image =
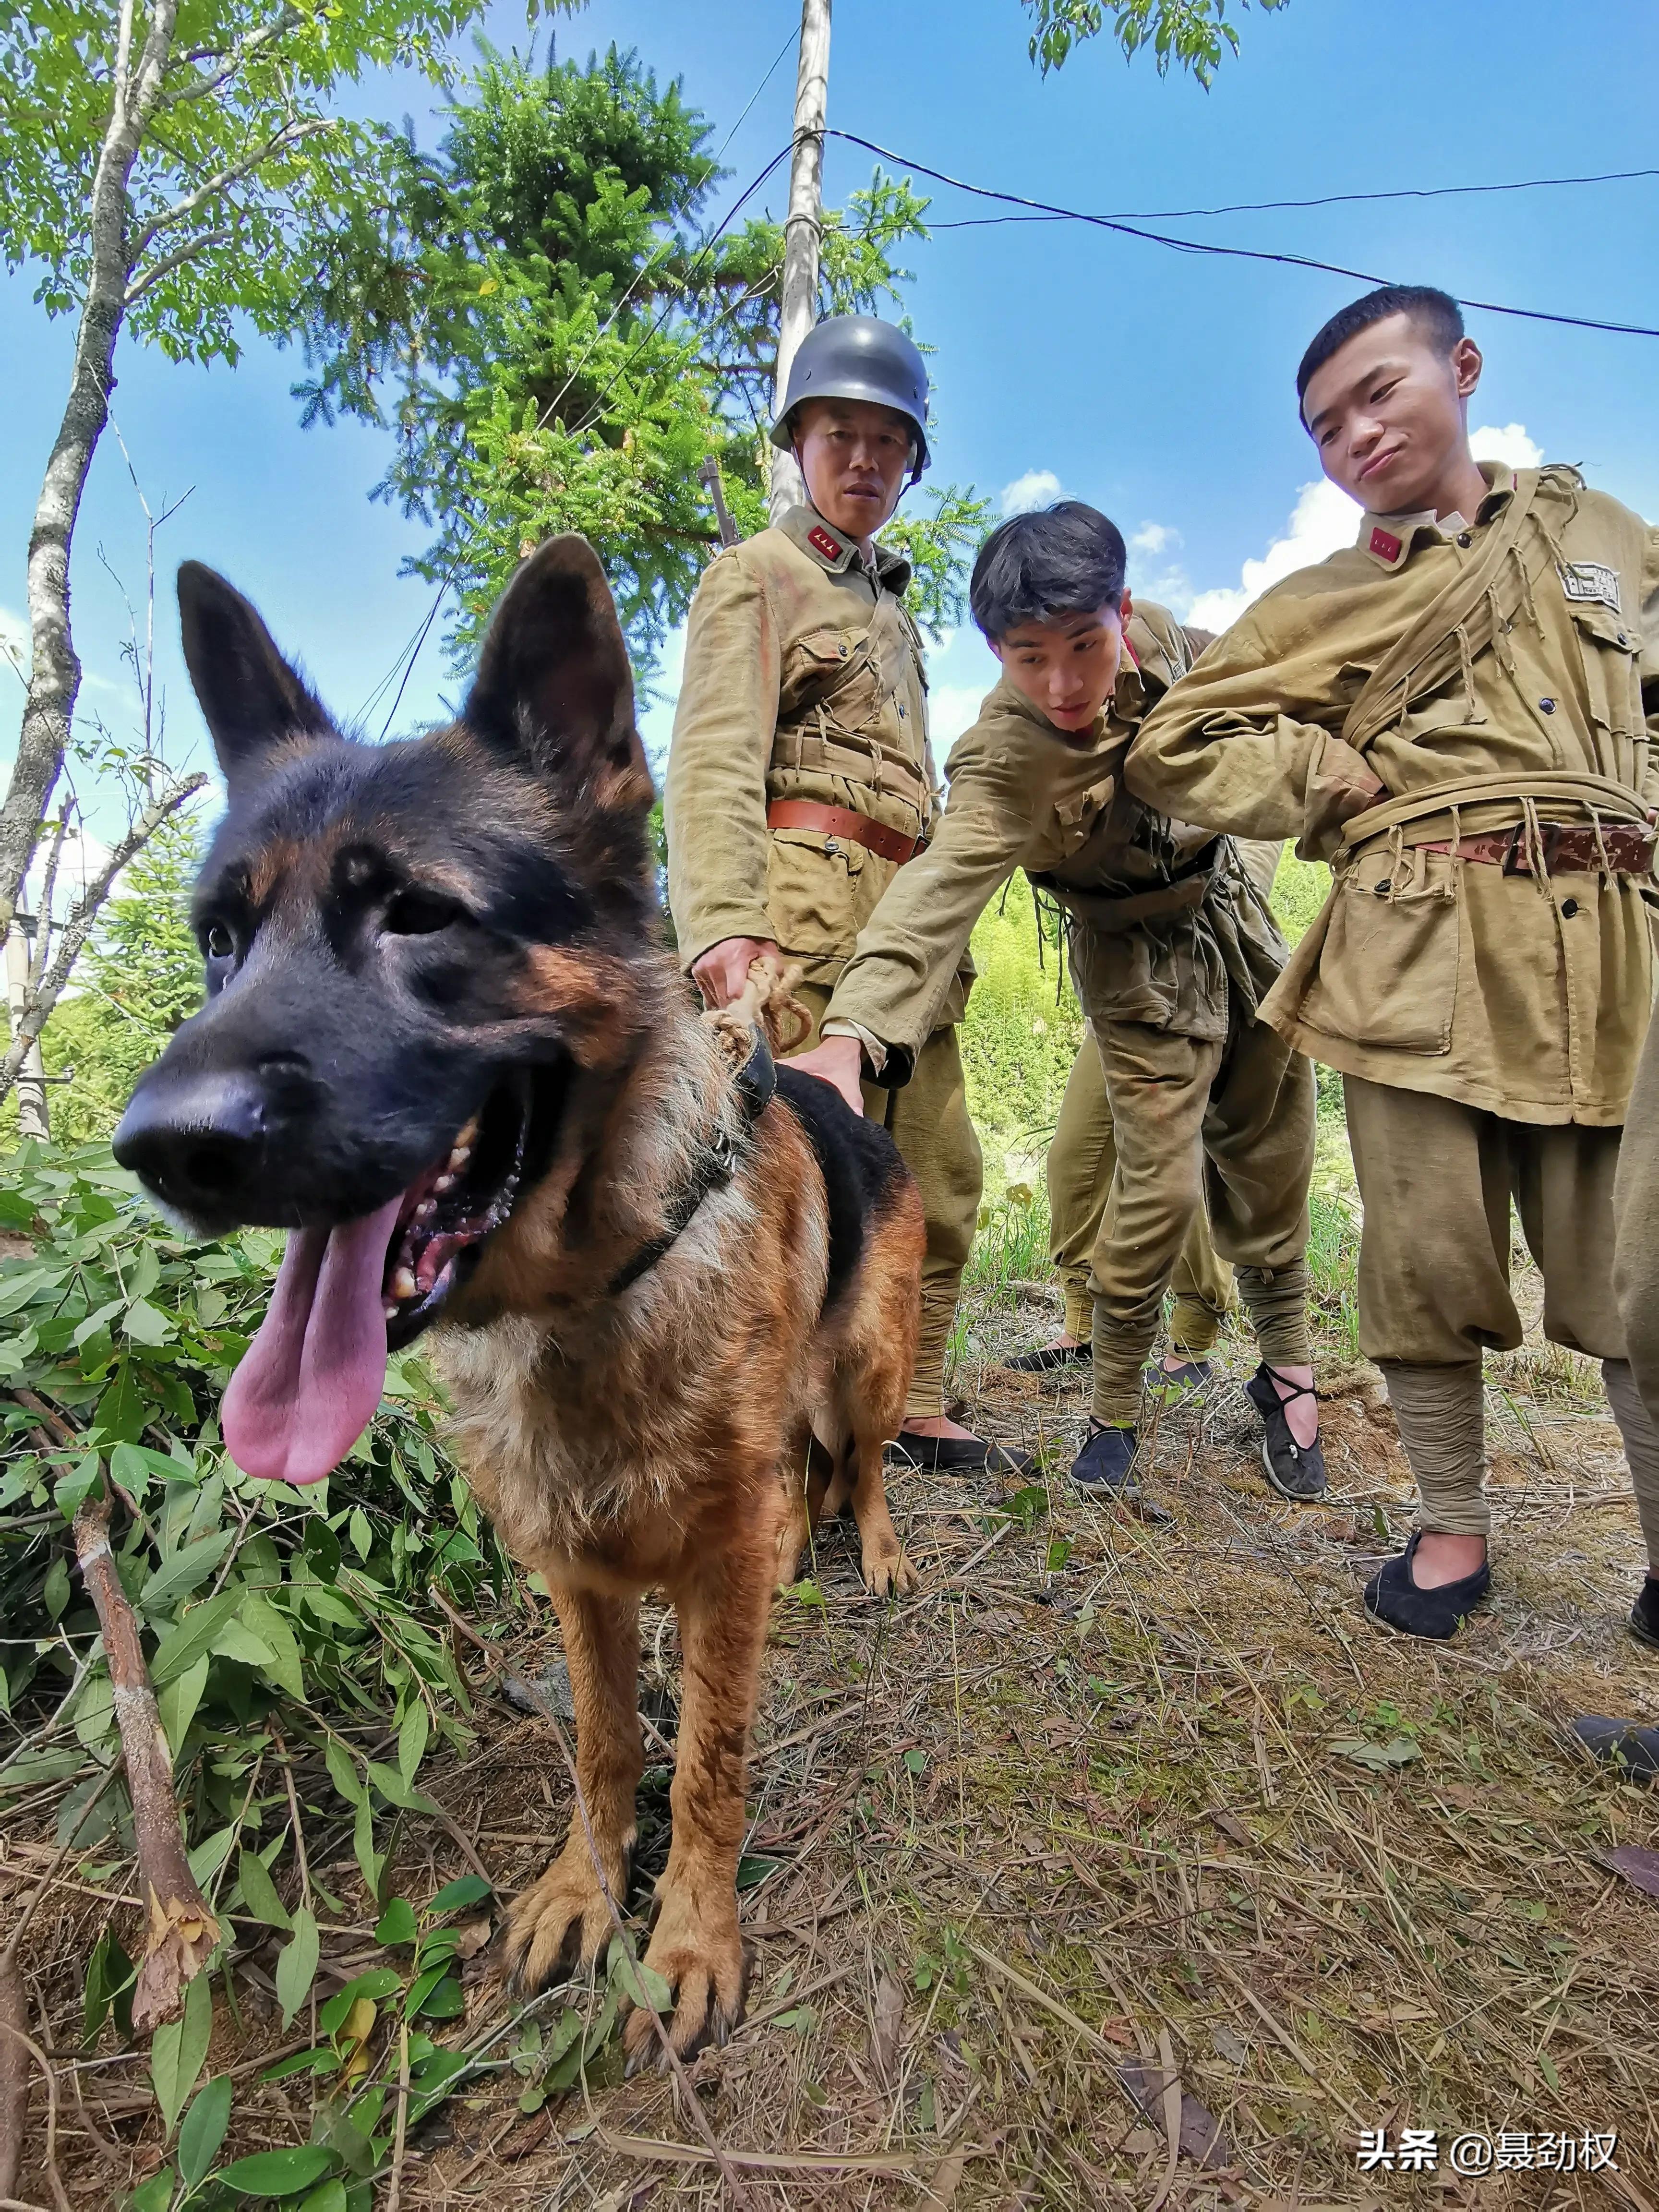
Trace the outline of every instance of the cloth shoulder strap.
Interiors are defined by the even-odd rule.
[[[1339,734],[1345,742],[1362,752],[1374,738],[1395,720],[1411,697],[1450,673],[1465,656],[1481,650],[1490,641],[1494,618],[1493,595],[1512,553],[1516,553],[1540,488],[1551,471],[1519,471],[1513,496],[1486,532],[1480,555],[1412,621],[1372,671],[1348,710]],[[1550,556],[1550,544],[1540,531],[1533,568],[1540,570]]]

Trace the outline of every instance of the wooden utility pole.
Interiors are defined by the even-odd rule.
[[[775,417],[782,406],[793,357],[816,319],[823,198],[823,167],[832,0],[803,0],[788,213],[787,217],[780,334],[775,392]],[[805,487],[793,455],[773,450],[770,478],[770,517],[774,522],[805,497]]]

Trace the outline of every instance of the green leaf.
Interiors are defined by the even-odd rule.
[[[354,1508],[349,1519],[349,1528],[351,1542],[360,1559],[367,1560],[372,1549],[373,1540],[370,1524],[360,1508]]]
[[[139,1592],[137,1602],[142,1610],[151,1615],[169,1611],[180,1598],[191,1594],[212,1576],[234,1538],[234,1528],[222,1528],[185,1547],[150,1575]]]
[[[371,1969],[343,1986],[319,2009],[318,2024],[320,2031],[332,2035],[340,2028],[358,1999],[380,2000],[402,1988],[402,1975],[394,1968]]]
[[[243,1848],[238,1860],[238,1879],[244,1905],[249,1915],[267,1927],[290,1931],[295,1924],[279,1895],[269,1871],[258,1854]]]
[[[445,1973],[422,1998],[418,2005],[415,2002],[413,1991],[407,2008],[409,2016],[440,2020],[459,2017],[465,2009],[465,1997],[461,1984],[453,1976]]]
[[[426,1909],[432,1915],[441,1915],[481,1901],[493,1893],[490,1884],[477,1875],[470,1875],[446,1884],[434,1897]]]
[[[295,1700],[303,1702],[306,1696],[298,1644],[287,1618],[268,1596],[257,1589],[246,1592],[240,1613],[241,1623],[268,1648],[271,1655],[264,1669],[270,1680]]]
[[[313,1983],[319,1955],[319,1935],[313,1913],[302,1905],[292,1917],[293,1935],[277,1959],[275,1978],[276,1993],[283,2009],[283,2027],[286,2030],[303,2003]],[[290,2185],[295,2187],[304,2185],[302,2181]]]
[[[337,2158],[334,2150],[320,2145],[304,2145],[260,2153],[236,2160],[223,2170],[219,2179],[226,2187],[243,2196],[263,2199],[290,2196],[319,2180]]]
[[[429,1732],[429,1716],[424,1700],[417,1696],[410,1704],[399,1727],[397,1747],[398,1766],[405,1784],[411,1784],[425,1751]]]
[[[757,1887],[784,1863],[782,1860],[761,1855],[744,1855],[739,1860],[736,1878],[736,1887],[741,1892]]]
[[[129,2212],[168,2212],[174,2194],[175,2175],[173,2166],[167,2164],[134,2191],[129,2203]]]
[[[384,1945],[398,1946],[413,1943],[416,1939],[417,1925],[415,1910],[410,1901],[401,1897],[395,1897],[389,1901],[375,1928],[376,1939]]]
[[[154,2091],[163,2118],[165,2136],[169,2137],[206,2058],[212,2027],[211,1993],[209,1976],[201,1973],[186,1986],[181,2020],[167,2023],[155,2032],[151,2046],[151,2071]]]
[[[356,1806],[354,1816],[354,1853],[371,1898],[378,1901],[380,1887],[385,1868],[385,1857],[374,1851],[372,1808],[366,1791]]]
[[[157,1709],[175,1765],[183,1754],[186,1734],[205,1687],[210,1668],[210,1660],[204,1655],[183,1674],[176,1676],[157,1692]]]
[[[136,1975],[132,1962],[112,1930],[106,1929],[94,1947],[88,1961],[83,2001],[82,2041],[89,2046],[112,2010],[123,2038],[131,2039],[131,1996]]]
[[[71,1521],[81,1505],[100,1482],[102,1463],[99,1455],[94,1453],[84,1455],[74,1468],[59,1478],[53,1489],[54,1502],[66,1521]]]
[[[329,1775],[340,1796],[354,1806],[365,1802],[367,1793],[355,1762],[344,1746],[337,1737],[330,1736],[325,1748],[325,1760]]]
[[[191,1667],[212,1647],[216,1636],[235,1613],[243,1595],[239,1588],[222,1591],[186,1611],[161,1637],[149,1667],[152,1684],[158,1689]]]
[[[328,2179],[303,2199],[297,2212],[347,2212],[347,2193],[344,2182],[337,2176]]]
[[[156,1346],[167,1342],[175,1332],[173,1319],[141,1297],[129,1304],[123,1325],[124,1333],[133,1341],[147,1346]]]
[[[95,1413],[95,1425],[102,1439],[109,1443],[118,1441],[138,1442],[149,1416],[129,1356],[122,1355],[112,1382],[100,1401]]]
[[[397,1770],[380,1762],[368,1760],[365,1765],[372,1784],[389,1802],[401,1809],[412,1810],[430,1814],[438,1811],[431,1799],[409,1784]]]
[[[61,1553],[52,1560],[42,1584],[42,1599],[50,1619],[55,1622],[61,1617],[68,1604],[70,1594],[69,1567]]]
[[[233,1824],[224,1826],[195,1846],[187,1855],[187,1861],[193,1878],[199,1886],[209,1882],[228,1859],[236,1839],[236,1826]]]
[[[195,2098],[179,2128],[178,2148],[179,2178],[186,2190],[196,2189],[210,2171],[228,2127],[234,2086],[228,2075],[212,2078]]]

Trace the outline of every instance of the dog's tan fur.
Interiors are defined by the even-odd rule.
[[[646,1054],[599,1118],[596,1146],[583,1161],[562,1160],[490,1243],[465,1301],[498,1315],[482,1327],[439,1331],[434,1349],[457,1407],[456,1437],[474,1489],[517,1559],[544,1576],[559,1613],[574,1700],[580,1786],[612,1897],[623,1897],[643,1751],[635,1705],[638,1598],[652,1585],[665,1590],[679,1613],[684,1683],[672,1790],[673,1838],[647,1962],[677,1990],[672,2039],[682,2051],[737,2020],[743,1984],[734,1879],[744,1818],[744,1759],[772,1588],[823,1510],[854,1504],[867,1585],[883,1595],[914,1583],[887,1508],[881,1451],[900,1424],[915,1352],[923,1223],[914,1183],[900,1182],[890,1213],[871,1223],[866,1256],[848,1295],[819,1327],[829,1255],[824,1188],[810,1143],[787,1108],[775,1101],[762,1116],[749,1158],[731,1186],[710,1196],[672,1249],[617,1301],[602,1295],[616,1269],[650,1232],[688,1169],[688,1147],[719,1121],[737,1127],[725,1060],[708,1030],[665,996],[664,1018]],[[514,1906],[506,1943],[513,1970],[531,1985],[550,1976],[573,1936],[590,1960],[611,1935],[610,1914],[578,1820],[558,1860]],[[815,1431],[836,1471],[807,1485],[808,1443]],[[578,1185],[591,1212],[579,1250],[566,1232]],[[649,2022],[630,2022],[630,2047],[643,2050]]]

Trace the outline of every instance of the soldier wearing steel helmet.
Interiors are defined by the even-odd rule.
[[[800,962],[806,977],[798,994],[817,1024],[862,928],[904,865],[925,847],[939,810],[939,781],[927,735],[927,686],[921,639],[904,604],[910,565],[876,538],[927,463],[927,375],[921,353],[901,331],[875,318],[847,315],[817,324],[797,352],[772,440],[799,465],[809,501],[711,562],[694,600],[665,791],[670,901],[682,961],[711,1006],[736,997],[757,957]],[[1019,1463],[945,1416],[944,1358],[981,1200],[982,1158],[967,1108],[957,1035],[973,971],[966,957],[903,1089],[864,1086],[865,1111],[887,1126],[921,1186],[927,1225],[921,1345],[900,1446],[916,1462],[965,1473]]]

